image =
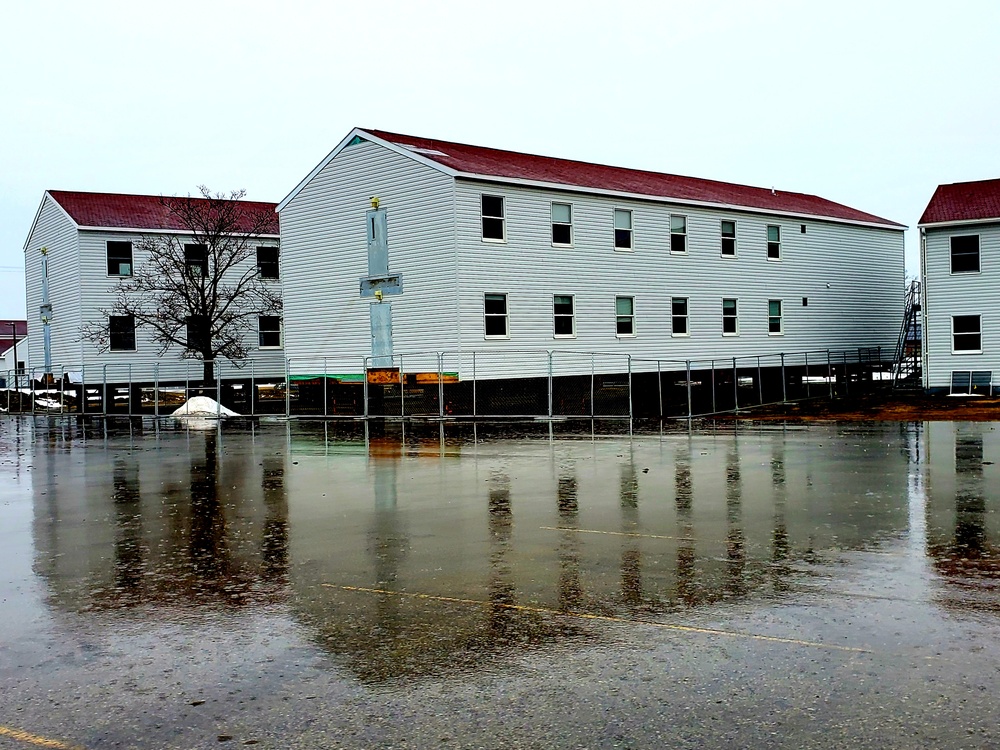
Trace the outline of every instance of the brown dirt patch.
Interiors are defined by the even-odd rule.
[[[743,410],[737,415],[727,415],[716,419],[767,421],[820,421],[824,420],[845,421],[1000,421],[1000,397],[956,397],[940,395],[908,394],[893,393],[843,398],[831,400],[814,400],[785,404],[770,405]]]

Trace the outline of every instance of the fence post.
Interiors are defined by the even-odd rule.
[[[763,406],[764,400],[763,394],[762,373],[760,361],[760,357],[758,354],[757,359],[758,390],[759,404]]]
[[[827,377],[829,389],[829,396],[831,399],[834,397],[833,384],[831,370],[831,358],[830,349],[826,349],[827,357]]]
[[[222,366],[221,362],[215,362],[214,370],[216,375],[217,415],[217,419],[221,419],[221,372]]]
[[[787,382],[785,366],[785,355],[783,352],[780,354],[781,364],[782,394],[782,403],[787,403],[787,393],[786,388]]]
[[[35,379],[34,375],[36,370],[32,366],[29,384],[30,412],[34,417],[35,407],[35,385],[34,387]]]
[[[403,355],[399,355],[399,378],[400,394],[401,414],[400,412],[401,419],[405,417],[405,391],[404,378]]]
[[[107,389],[107,364],[105,363],[102,367],[102,411],[104,416],[108,416],[108,407],[107,398],[108,394]]]
[[[712,401],[712,412],[714,415],[717,411],[716,396],[716,376],[714,359],[710,359],[711,375]]]
[[[250,365],[250,414],[252,418],[255,414],[255,402],[257,397],[255,377],[255,361],[251,358]]]
[[[367,420],[369,416],[368,395],[368,381],[367,370],[368,358],[366,355],[363,359],[363,397],[364,401],[363,406],[363,415],[366,421],[366,430],[367,428]]]
[[[547,350],[548,370],[547,384],[548,392],[548,417],[551,422],[553,415],[553,354],[552,350]]]
[[[633,433],[633,409],[632,386],[632,360],[631,353],[627,355],[628,371],[628,406],[629,428],[629,436],[631,437]]]
[[[290,416],[290,358],[285,358],[285,413],[286,419],[291,417]]]
[[[439,406],[439,418],[444,418],[444,393],[443,370],[444,352],[439,351],[437,354],[438,364],[438,384]]]
[[[323,414],[324,418],[328,417],[328,359],[325,355],[323,359],[324,364],[323,373]]]
[[[848,360],[846,350],[843,353],[843,362],[844,384],[844,396],[849,395],[849,385],[848,364]],[[859,360],[859,366],[858,370],[861,371],[861,364]]]
[[[690,423],[693,415],[692,402],[691,364],[689,358],[686,362],[686,381],[688,422]]]
[[[592,351],[590,354],[590,418],[594,419],[594,373],[597,369],[597,364],[595,360],[596,356]]]
[[[738,403],[738,383],[737,366],[737,362],[735,356],[732,359],[733,372],[734,392],[734,411],[737,412],[739,408]]]
[[[59,412],[62,416],[64,409],[64,394],[65,372],[65,366],[61,366],[60,370],[61,372],[59,393],[60,391],[60,408]]]
[[[664,410],[662,390],[662,380],[661,361],[657,359],[657,377],[658,389],[659,411],[659,417],[661,421],[664,419]]]
[[[473,418],[477,418],[477,389],[476,352],[472,351],[472,389],[473,405],[472,403],[473,411]]]
[[[159,362],[154,363],[153,373],[154,375],[154,418],[159,419],[159,402],[160,398],[159,381]]]
[[[805,382],[806,384],[807,398],[811,398],[810,387],[809,372],[808,351],[804,352]]]
[[[132,365],[131,361],[128,365],[128,384],[127,388],[128,396],[128,415],[129,417],[133,416],[133,400],[132,402],[133,392]]]
[[[87,391],[86,386],[86,369],[85,365],[81,365],[81,392],[80,413],[84,415],[86,414]]]

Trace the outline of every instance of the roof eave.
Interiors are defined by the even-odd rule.
[[[134,234],[160,234],[183,235],[190,236],[194,234],[193,230],[127,227],[87,226],[78,226],[79,231],[106,232],[104,233],[116,232]],[[254,237],[264,239],[280,239],[280,234],[276,233],[257,234],[249,233],[237,233],[231,236],[241,236]]]
[[[848,219],[817,214],[778,210],[735,204],[730,204],[628,192],[561,183],[557,183],[464,172],[457,172],[456,178],[565,191],[602,195],[661,203],[667,203],[736,211],[768,214],[893,230],[904,231],[909,226],[889,221],[876,222]]]
[[[942,228],[972,224],[976,225],[994,223],[1000,223],[1000,215],[999,217],[971,219],[963,219],[934,222],[919,222],[917,225],[918,228]]]

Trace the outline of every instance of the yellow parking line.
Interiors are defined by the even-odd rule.
[[[634,620],[610,616],[552,609],[523,605],[510,604],[471,599],[352,586],[336,585],[323,583],[322,587],[358,592],[479,606],[486,606],[551,615],[603,621],[623,624],[640,625],[683,632],[749,639],[855,653],[871,653],[870,649],[829,644],[797,639],[691,626],[672,624],[646,620]]]
[[[579,533],[610,535],[645,538],[674,540],[685,541],[694,541],[695,537],[682,537],[663,535],[635,533],[636,532],[619,532],[599,530],[581,529],[569,527],[553,527],[543,526],[539,529],[546,530],[550,530],[567,531]]]
[[[42,747],[53,748],[57,750],[82,750],[77,746],[69,745],[57,740],[47,738],[20,730],[0,725],[0,736],[7,736],[13,739]]]

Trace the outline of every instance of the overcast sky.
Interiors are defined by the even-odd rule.
[[[188,195],[202,183],[219,192],[244,187],[250,199],[280,201],[355,125],[514,150],[816,194],[913,227],[937,184],[1000,177],[1000,2],[932,2],[629,2],[375,3],[293,2],[62,2],[5,4],[0,53],[0,317],[24,317],[23,245],[45,189]],[[916,229],[907,233],[907,270],[918,270]]]

